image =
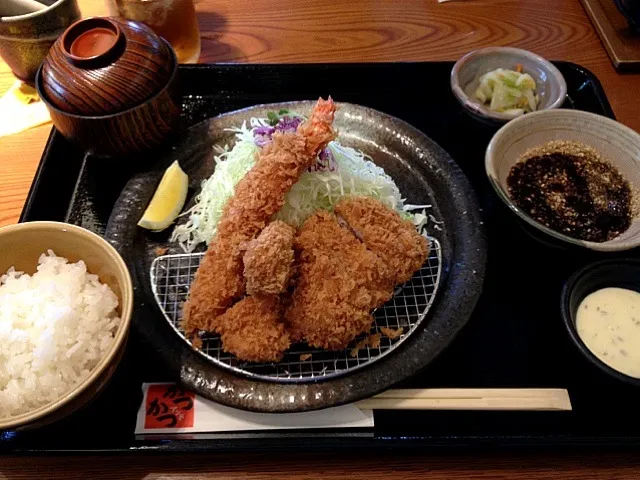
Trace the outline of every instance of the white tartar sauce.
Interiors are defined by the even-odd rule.
[[[590,294],[579,304],[576,320],[576,327],[578,334],[586,346],[602,361],[614,369],[632,377],[640,378],[640,293],[631,290],[620,288],[604,288]]]

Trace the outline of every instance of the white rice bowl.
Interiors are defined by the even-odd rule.
[[[12,417],[32,411],[57,400],[87,378],[112,345],[120,320],[117,314],[118,298],[108,285],[101,283],[96,275],[88,274],[85,262],[70,263],[50,250],[39,258],[37,272],[32,275],[17,272],[12,268],[0,277],[0,418]]]

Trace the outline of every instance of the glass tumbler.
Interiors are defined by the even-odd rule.
[[[201,39],[193,0],[109,0],[112,14],[144,23],[169,42],[175,50],[179,63],[197,63],[201,50]]]

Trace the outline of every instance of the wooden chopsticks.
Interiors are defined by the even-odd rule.
[[[399,389],[389,390],[371,398],[356,402],[356,406],[361,409],[414,410],[495,410],[517,411],[568,411],[572,409],[568,391],[564,389],[548,389],[542,388],[522,389],[518,388],[470,389],[456,389],[445,388],[441,389]]]

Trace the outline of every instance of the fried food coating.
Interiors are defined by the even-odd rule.
[[[283,293],[287,290],[292,273],[294,257],[293,244],[295,229],[284,222],[277,220],[272,222],[263,229],[259,236],[249,243],[243,258],[244,270],[244,278],[246,282],[246,290],[249,295],[271,294],[273,295]]]
[[[332,350],[345,348],[355,336],[369,329],[373,320],[370,312],[391,298],[394,286],[389,280],[393,275],[376,255],[368,250],[349,230],[341,226],[334,215],[326,212],[317,212],[305,222],[298,232],[294,241],[298,264],[298,274],[296,286],[284,315],[294,340],[305,340],[310,346]]]
[[[314,162],[318,153],[336,136],[332,124],[336,108],[330,97],[327,101],[319,99],[309,119],[302,123],[295,133],[275,134],[271,143],[261,150],[257,163],[237,184],[232,198],[227,202],[215,236],[212,240],[191,286],[189,297],[184,307],[183,328],[189,336],[199,329],[223,334],[218,317],[246,292],[243,271],[243,247],[261,232],[275,213],[283,206],[286,194],[291,187]]]
[[[219,325],[222,332],[221,338],[224,351],[235,355],[242,360],[254,362],[275,362],[281,360],[285,352],[290,347],[290,337],[282,321],[282,307],[278,296],[270,295],[268,296],[248,296],[239,301],[218,318]]]
[[[378,200],[367,197],[352,197],[341,200],[335,207],[335,213],[344,219],[357,236],[362,239],[367,248],[381,258],[393,274],[392,281],[394,285],[402,284],[410,280],[413,275],[426,261],[428,254],[428,244],[427,239],[418,233],[414,225],[408,220],[403,220],[397,212],[387,207]]]

